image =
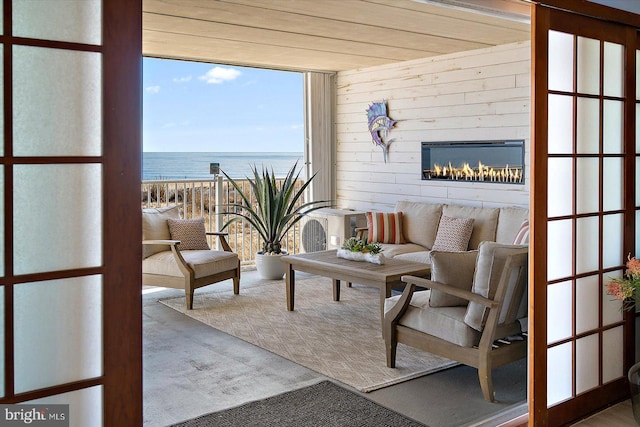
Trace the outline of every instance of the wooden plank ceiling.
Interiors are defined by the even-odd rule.
[[[414,0],[143,0],[143,55],[148,56],[291,70],[341,71],[414,59],[526,40],[530,38],[530,24],[474,12],[468,9],[452,8]],[[439,0],[452,3],[461,1],[484,4],[499,2],[528,11],[528,7],[519,0]]]

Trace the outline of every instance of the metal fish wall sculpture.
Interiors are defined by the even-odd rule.
[[[386,101],[372,103],[367,110],[368,121],[368,125],[374,144],[382,148],[383,152],[383,157],[385,164],[387,161],[389,147],[394,140],[395,139],[390,139],[386,140],[389,130],[393,128],[396,122],[387,116],[387,110]]]

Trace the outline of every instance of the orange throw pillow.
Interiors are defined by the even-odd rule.
[[[405,243],[402,228],[403,215],[402,212],[387,213],[375,212],[366,212],[368,231],[368,237],[367,241],[370,243],[376,242],[380,243],[401,244]]]

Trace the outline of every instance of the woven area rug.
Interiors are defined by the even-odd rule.
[[[397,352],[396,369],[387,368],[379,314],[379,291],[375,288],[354,285],[351,289],[342,285],[340,302],[334,302],[332,298],[332,279],[315,276],[296,280],[295,299],[295,310],[291,312],[286,310],[285,286],[283,281],[270,281],[255,287],[240,290],[240,296],[230,292],[195,293],[193,310],[185,310],[185,297],[160,300],[166,305],[210,326],[277,354],[299,364],[364,392],[371,391],[454,366],[456,362],[400,344]]]
[[[206,427],[210,426],[221,427],[254,426],[271,427],[343,427],[347,426],[372,427],[386,426],[403,427],[425,427],[421,424],[328,381],[324,381],[318,384],[226,410],[209,414],[181,423],[176,424],[172,427]]]

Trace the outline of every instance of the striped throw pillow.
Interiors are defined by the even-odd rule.
[[[434,244],[432,248],[433,251],[456,252],[466,251],[468,247],[469,242],[473,229],[474,218],[458,218],[442,216],[438,228]]]
[[[518,231],[515,236],[513,243],[515,245],[528,245],[529,241],[530,228],[528,219],[525,219],[522,223]]]
[[[401,244],[405,243],[402,230],[403,215],[402,212],[387,213],[375,212],[366,212],[368,232],[368,242],[372,242],[396,244]]]

